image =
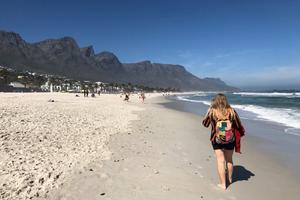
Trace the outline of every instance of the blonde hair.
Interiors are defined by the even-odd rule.
[[[213,99],[211,103],[210,109],[211,107],[212,111],[212,115],[214,119],[219,119],[226,118],[226,116],[230,113],[232,117],[234,113],[233,110],[228,102],[228,101],[225,95],[221,93],[218,93]]]

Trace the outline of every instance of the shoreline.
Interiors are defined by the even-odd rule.
[[[300,144],[300,137],[296,135],[292,135],[285,133],[285,129],[290,128],[282,124],[276,122],[246,118],[241,117],[241,112],[246,112],[238,109],[236,110],[240,113],[240,117],[246,130],[246,137],[250,137],[254,141],[253,144],[254,147],[267,154],[275,160],[281,165],[291,171],[293,175],[300,177],[300,161],[294,158],[300,157],[300,151],[298,147]],[[206,104],[183,101],[173,98],[168,98],[170,102],[163,104],[166,107],[184,112],[193,113],[200,116],[204,116],[208,107]],[[242,150],[243,153],[243,147]]]
[[[289,117],[289,111],[292,112],[297,112],[296,108],[290,108],[292,109],[286,108],[274,107],[274,108],[256,104],[254,103],[244,104],[240,104],[236,102],[236,99],[235,101],[232,105],[233,108],[239,111],[239,112],[244,118],[245,119],[250,119],[258,121],[264,121],[262,122],[273,124],[284,127],[284,132],[288,134],[299,136],[300,136],[300,127],[298,122],[296,118],[292,119],[290,118],[287,120],[285,120],[285,117]],[[182,94],[181,94],[177,96],[176,95],[176,99],[182,101],[193,103],[199,103],[208,106],[210,105],[210,100],[196,100],[190,99],[188,98],[193,96],[186,96]],[[294,99],[291,97],[286,96],[289,98],[287,99]],[[272,97],[272,95],[268,96],[266,97]],[[274,119],[272,115],[276,116]],[[279,119],[278,115],[282,117]],[[240,95],[242,95],[243,96],[244,95],[240,93]],[[258,94],[260,93],[256,93],[254,94]],[[275,109],[274,111],[272,110]]]

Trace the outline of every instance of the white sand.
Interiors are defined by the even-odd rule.
[[[128,131],[128,124],[130,120],[136,119],[136,115],[132,113],[142,109],[121,100],[119,95],[103,95],[93,98],[75,97],[75,94],[49,93],[20,93],[16,94],[12,93],[0,93],[0,199],[27,199],[38,196],[47,197],[47,194],[51,189],[56,188],[63,184],[66,178],[75,171],[81,170],[85,171],[89,163],[110,158],[110,153],[107,148],[107,143],[110,135]],[[52,98],[55,102],[47,102]]]

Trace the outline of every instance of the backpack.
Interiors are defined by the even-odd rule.
[[[230,111],[226,117],[227,118],[222,119],[218,119],[216,123],[216,128],[215,139],[216,143],[221,144],[226,144],[231,143],[235,140],[234,133],[232,126],[232,117],[230,113]]]

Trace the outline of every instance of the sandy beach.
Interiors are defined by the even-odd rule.
[[[110,151],[106,148],[110,135],[121,133],[128,131],[129,121],[138,118],[133,112],[141,109],[133,105],[128,105],[121,100],[119,96],[115,95],[105,95],[95,98],[91,98],[75,97],[75,94],[52,93],[21,93],[17,94],[9,93],[0,93],[0,151],[1,155],[0,166],[0,191],[1,199],[28,199],[38,197],[47,198],[48,193],[53,189],[61,187],[64,183],[66,178],[75,171],[84,171],[88,170],[89,164],[98,162],[110,158]],[[55,102],[48,102],[51,98]]]
[[[133,96],[130,102],[125,102],[117,95],[103,95],[92,98],[77,97],[73,94],[46,93],[42,94],[4,94],[0,95],[0,145],[1,160],[0,165],[0,191],[1,199],[88,199],[108,199],[112,200],[121,199],[190,199],[227,199],[231,200],[266,199],[299,199],[299,178],[293,175],[271,156],[255,148],[255,144],[260,142],[255,137],[247,136],[243,138],[242,155],[234,155],[235,166],[234,183],[224,192],[215,187],[218,182],[215,159],[209,140],[209,130],[201,126],[202,117],[198,115],[167,108],[161,105],[169,101],[159,95],[148,96],[144,105],[137,96]],[[47,102],[51,98],[55,102]]]

